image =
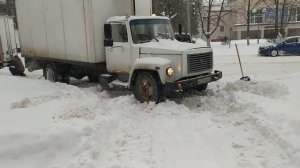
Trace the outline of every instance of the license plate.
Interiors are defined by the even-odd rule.
[[[207,83],[211,81],[211,77],[204,77],[206,78],[202,78],[198,80],[198,84],[202,84]]]

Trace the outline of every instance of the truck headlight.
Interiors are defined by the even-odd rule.
[[[174,75],[174,69],[172,67],[168,67],[170,68],[167,68],[166,72],[167,76],[169,76],[170,77]]]

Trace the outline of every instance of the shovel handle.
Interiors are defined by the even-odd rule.
[[[240,57],[239,50],[237,44],[235,44],[236,49],[238,58],[241,71],[242,75],[242,77],[244,77],[243,70]]]

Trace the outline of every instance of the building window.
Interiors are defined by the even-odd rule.
[[[265,23],[273,23],[275,22],[276,14],[276,9],[274,8],[266,8],[265,15]],[[289,22],[289,12],[291,15],[291,12],[294,13],[294,11],[290,10],[287,8],[286,7],[283,11],[283,8],[279,8],[278,11],[278,21],[280,24],[281,20],[281,16],[283,12],[284,18],[283,22],[284,20],[285,24],[288,20]]]
[[[252,39],[256,39],[261,37],[261,31],[259,30],[250,30],[249,34],[249,38]],[[247,39],[247,32],[246,31],[242,31],[241,34],[241,39]]]
[[[275,12],[273,8],[268,8],[266,9],[265,18],[265,22],[268,23],[273,23],[275,19]]]
[[[290,21],[292,22],[296,22],[300,21],[300,8],[292,8],[290,11]]]
[[[263,23],[263,16],[262,9],[258,9],[260,10],[256,10],[252,11],[250,19],[250,23]]]
[[[288,29],[288,36],[296,36],[300,34],[300,28],[291,28],[293,29]]]
[[[273,29],[268,29],[264,30],[264,38],[269,39],[275,39],[277,35],[277,32]]]
[[[220,32],[224,32],[224,26],[220,26]]]

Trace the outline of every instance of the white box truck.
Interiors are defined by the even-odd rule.
[[[16,53],[17,49],[17,44],[14,26],[13,18],[8,16],[0,16],[0,68],[1,68],[5,66],[5,62],[11,60],[13,55]]]
[[[92,81],[123,87],[134,91],[136,98],[142,102],[149,101],[161,101],[166,93],[188,89],[205,90],[209,82],[216,81],[222,78],[222,72],[213,70],[213,53],[211,48],[202,47],[196,44],[178,42],[175,38],[170,19],[166,17],[151,16],[151,0],[16,0],[22,56],[26,58],[26,65],[30,71],[43,69],[45,78],[54,82],[69,82],[70,77],[80,79],[86,76]]]

